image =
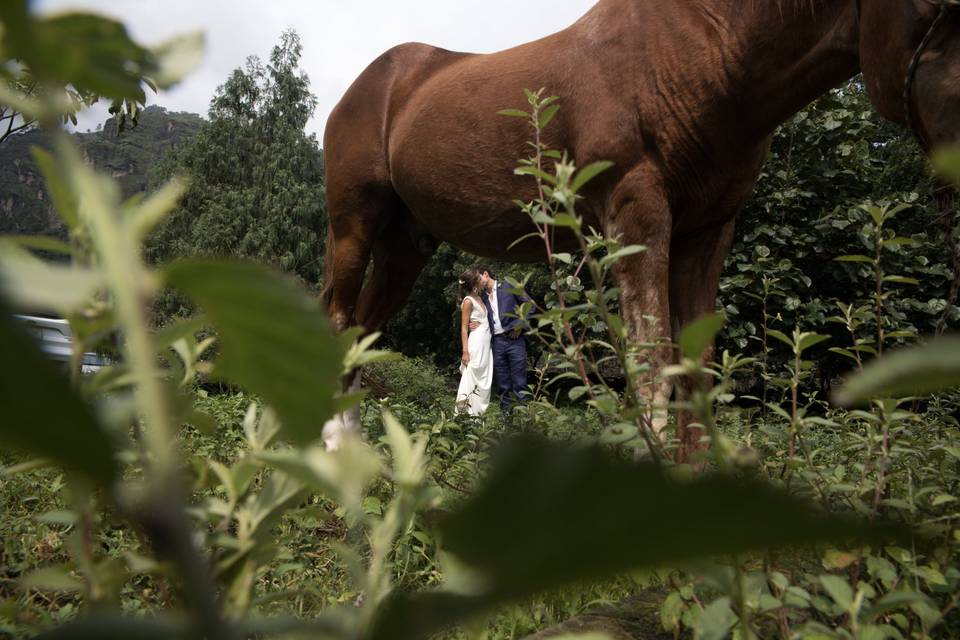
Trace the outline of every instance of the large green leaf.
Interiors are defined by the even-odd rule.
[[[22,60],[36,79],[54,86],[71,85],[81,92],[89,92],[114,99],[130,98],[143,102],[145,97],[140,84],[142,76],[155,74],[159,68],[153,53],[134,42],[129,36],[123,24],[115,20],[92,14],[80,13],[65,13],[42,19],[30,18],[25,0],[14,0],[0,3],[0,18],[6,27],[2,44],[3,59],[14,58]]]
[[[168,283],[182,290],[203,307],[207,317],[216,328],[222,343],[222,355],[216,367],[218,374],[261,396],[277,411],[287,437],[301,444],[306,444],[320,437],[323,424],[335,411],[334,394],[338,391],[344,352],[317,304],[288,278],[257,264],[212,260],[185,260],[170,264],[164,270]]]
[[[32,312],[48,312],[55,311],[63,316],[77,310],[91,301],[95,292],[103,286],[104,280],[102,273],[96,270],[70,265],[65,266],[43,260],[10,242],[0,239],[0,289],[17,309]]]
[[[848,406],[875,397],[898,397],[931,393],[943,389],[960,385],[960,337],[950,336],[936,339],[924,345],[895,351],[873,361],[850,379],[833,397],[838,404]]]
[[[111,442],[94,418],[90,409],[72,390],[65,376],[37,350],[29,336],[17,325],[8,306],[0,301],[0,351],[5,361],[0,370],[0,401],[4,414],[0,426],[0,443],[34,455],[52,459],[64,468],[105,486],[111,483],[117,471]]]
[[[573,582],[606,577],[632,569],[686,562],[709,556],[849,539],[877,539],[904,533],[890,524],[869,525],[849,517],[822,512],[810,503],[760,480],[713,475],[686,482],[672,478],[657,466],[626,461],[596,449],[570,449],[552,445],[517,442],[504,452],[485,486],[440,527],[445,548],[475,573],[480,589],[467,595],[437,592],[417,596],[399,595],[387,605],[374,630],[373,638],[424,638],[446,625],[502,602]]]
[[[727,637],[729,632],[736,620],[736,616],[730,608],[730,598],[724,597],[713,602],[705,608],[698,621],[695,636],[695,640],[722,640]]]
[[[722,327],[725,321],[725,316],[720,313],[713,313],[702,316],[685,326],[679,333],[678,342],[682,353],[685,357],[694,359],[699,358],[707,347],[713,340]]]
[[[960,186],[960,145],[955,145],[950,147],[940,148],[934,153],[933,164],[938,174]]]

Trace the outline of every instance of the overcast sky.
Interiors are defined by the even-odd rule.
[[[42,14],[77,9],[109,15],[124,21],[136,41],[151,46],[179,33],[200,30],[206,34],[205,62],[179,86],[157,95],[148,92],[148,104],[159,104],[173,111],[187,111],[205,115],[214,90],[251,54],[266,59],[284,29],[291,26],[300,33],[304,47],[302,65],[310,79],[313,93],[318,97],[318,108],[307,129],[321,137],[327,115],[356,76],[383,51],[402,42],[419,41],[454,50],[478,52],[494,52],[550,34],[571,24],[596,3],[592,0],[270,0],[34,0],[34,11]],[[80,116],[79,130],[93,129],[108,116],[103,105]]]

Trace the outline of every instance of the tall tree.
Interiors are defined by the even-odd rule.
[[[248,257],[297,274],[310,285],[318,282],[321,275],[326,218],[323,178],[323,156],[315,135],[305,133],[305,127],[316,107],[316,98],[310,93],[308,76],[299,67],[302,50],[299,34],[292,30],[284,32],[265,65],[256,57],[249,57],[243,68],[237,68],[217,91],[208,110],[209,121],[192,141],[161,164],[153,179],[156,183],[173,173],[189,175],[192,185],[178,208],[148,243],[148,256],[155,261],[193,255]]]

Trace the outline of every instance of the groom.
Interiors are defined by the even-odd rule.
[[[527,364],[526,343],[522,331],[527,327],[526,318],[519,318],[520,305],[531,300],[522,292],[518,295],[512,292],[510,286],[504,286],[494,278],[486,267],[481,266],[477,268],[481,273],[481,288],[492,335],[492,350],[494,369],[494,382],[500,393],[501,411],[509,421],[511,408],[515,402],[523,400],[527,394]]]

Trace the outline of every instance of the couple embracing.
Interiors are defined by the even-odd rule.
[[[489,405],[492,387],[496,385],[500,397],[501,411],[509,421],[512,405],[525,397],[527,384],[526,342],[523,333],[526,321],[518,316],[520,305],[531,300],[524,294],[518,295],[495,279],[486,267],[471,267],[461,275],[459,282],[462,294],[460,328],[462,351],[460,371],[462,375],[457,394],[456,405],[457,412],[478,415],[484,413]]]

